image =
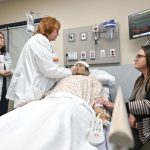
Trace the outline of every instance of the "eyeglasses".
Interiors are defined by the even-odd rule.
[[[140,59],[146,57],[145,55],[138,54],[135,56],[136,59]]]
[[[0,36],[0,39],[4,39],[4,37]]]

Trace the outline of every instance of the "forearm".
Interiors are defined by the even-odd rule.
[[[93,108],[96,113],[96,114],[104,112],[106,112],[106,111],[103,106],[95,103],[93,104]]]
[[[110,110],[113,110],[114,106],[114,103],[109,101],[109,100],[104,98],[100,98],[96,100],[96,103],[103,105],[104,107]]]
[[[96,113],[96,117],[97,116],[104,121],[106,120],[110,120],[110,116],[109,113],[107,113],[105,108],[101,105],[94,103],[93,108]]]
[[[135,101],[127,102],[126,104],[127,112],[131,114],[138,115],[150,115],[150,101],[145,99],[137,101]]]
[[[150,101],[146,99],[142,99],[144,100],[135,101],[127,102],[126,105],[127,110],[128,114],[131,114],[135,116],[138,121],[139,121],[144,118],[150,117]]]

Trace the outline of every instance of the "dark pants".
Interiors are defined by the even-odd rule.
[[[140,139],[139,136],[138,130],[134,128],[131,128],[134,140],[134,148],[129,149],[132,150],[140,150],[143,145],[143,144]]]
[[[6,86],[6,77],[3,77],[2,91],[2,93],[0,103],[0,116],[6,113],[7,113],[8,109],[8,102],[9,102],[6,98],[7,87]]]
[[[150,139],[142,146],[141,150],[149,150],[150,148]]]

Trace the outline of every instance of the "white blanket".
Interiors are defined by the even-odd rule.
[[[94,113],[91,107],[83,100],[73,95],[64,92],[60,92],[52,95],[47,96],[47,97],[40,101],[35,101],[28,104],[13,111],[8,113],[0,118],[0,150],[99,150],[105,150],[106,148],[105,142],[98,148],[88,143],[87,138],[88,133],[87,130],[90,127],[92,118]]]

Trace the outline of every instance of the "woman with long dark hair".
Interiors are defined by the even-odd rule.
[[[6,98],[7,87],[8,87],[9,82],[10,78],[12,75],[12,71],[10,70],[11,62],[10,56],[8,52],[6,51],[5,40],[4,35],[1,31],[0,33],[0,116],[6,113],[7,113],[8,107],[8,102],[9,102]]]
[[[135,143],[135,147],[131,150],[148,150],[150,147],[150,45],[145,45],[147,46],[142,46],[135,57],[134,62],[134,68],[141,72],[141,74],[137,79],[135,83],[134,88],[130,97],[129,102],[126,102],[126,106],[129,117],[129,123],[133,132],[134,139]],[[112,109],[114,106],[115,105],[111,102],[107,101],[103,99],[98,99],[100,100],[96,101],[102,104],[108,108]]]

